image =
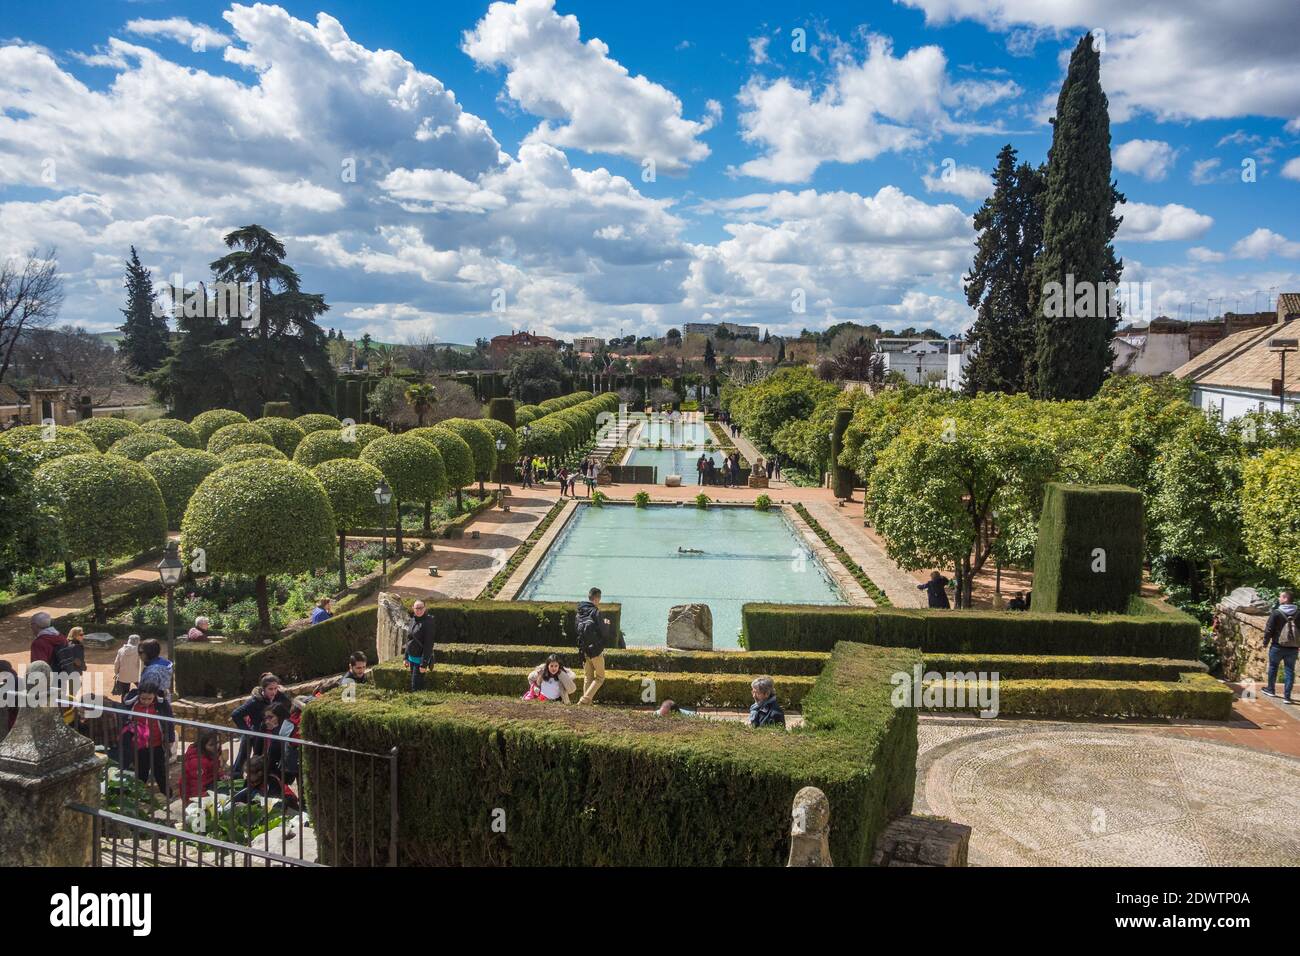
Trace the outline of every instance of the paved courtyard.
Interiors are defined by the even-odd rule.
[[[1194,736],[1164,725],[1034,722],[926,717],[921,720],[915,812],[945,817],[971,826],[970,864],[977,866],[1138,866],[1300,865],[1300,758]]]

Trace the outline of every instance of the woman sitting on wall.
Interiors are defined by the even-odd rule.
[[[566,704],[570,702],[570,695],[576,691],[576,682],[572,672],[563,665],[558,655],[552,653],[544,663],[531,672],[528,677],[529,688],[523,699],[550,702],[562,700]]]

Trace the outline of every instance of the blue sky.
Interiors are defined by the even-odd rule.
[[[333,304],[325,324],[395,342],[425,336],[456,342],[521,327],[562,335],[658,332],[684,321],[733,318],[787,333],[849,319],[957,332],[971,320],[960,287],[975,238],[970,224],[998,148],[1009,141],[1031,162],[1044,160],[1065,56],[1081,34],[1095,30],[1111,105],[1115,176],[1129,200],[1118,244],[1128,280],[1147,283],[1160,311],[1186,318],[1264,306],[1271,293],[1299,290],[1300,87],[1293,39],[1300,15],[1291,0],[1258,0],[1216,13],[1214,3],[1056,0],[912,0],[896,3],[623,4],[530,0],[513,3],[283,3],[265,6],[160,2],[8,4],[0,72],[0,254],[56,244],[69,289],[63,319],[103,331],[119,322],[122,259],[133,242],[157,276],[202,280],[228,228],[258,221],[282,236],[307,285]]]

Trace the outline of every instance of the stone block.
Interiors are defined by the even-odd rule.
[[[685,650],[713,650],[711,609],[705,604],[693,603],[671,607],[669,612],[666,644],[670,648]]]
[[[909,815],[893,820],[877,838],[872,861],[873,866],[920,866],[963,867],[967,865],[971,827],[938,818]]]

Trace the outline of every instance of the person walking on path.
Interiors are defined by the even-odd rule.
[[[1283,700],[1288,704],[1297,703],[1291,698],[1294,685],[1297,656],[1300,651],[1300,621],[1297,617],[1298,612],[1291,591],[1282,591],[1279,595],[1279,604],[1269,615],[1264,629],[1263,642],[1268,652],[1268,663],[1267,680],[1262,693],[1276,698],[1275,686],[1279,667],[1284,670]]]
[[[950,604],[946,590],[949,579],[936,570],[931,572],[929,580],[917,586],[917,590],[926,590],[928,599],[928,607],[934,609],[950,609]]]
[[[576,623],[578,651],[584,670],[584,691],[577,704],[592,704],[597,692],[605,680],[605,663],[603,655],[609,639],[610,620],[600,616],[599,605],[602,595],[601,589],[593,587],[589,591],[587,599],[578,603],[576,611]]]
[[[67,638],[56,628],[52,626],[52,620],[49,613],[41,611],[32,615],[29,623],[33,638],[30,648],[30,658],[32,663],[39,661],[52,665],[56,652],[67,644]]]
[[[418,691],[424,689],[424,672],[434,664],[434,632],[432,618],[427,612],[425,603],[418,599],[413,606],[413,616],[408,628],[405,649],[406,662],[411,671],[410,691]]]

